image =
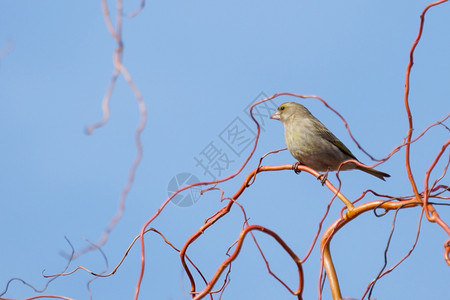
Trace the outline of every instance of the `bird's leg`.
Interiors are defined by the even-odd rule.
[[[301,172],[302,171],[298,170],[298,166],[301,164],[299,162],[295,162],[292,166],[292,168],[296,174],[300,174]]]
[[[325,173],[318,176],[317,179],[321,181],[322,186],[324,185],[327,179],[329,171],[330,171],[330,169],[329,167]]]

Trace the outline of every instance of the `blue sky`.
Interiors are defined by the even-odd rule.
[[[246,114],[246,108],[257,99],[280,92],[319,95],[346,118],[355,137],[362,146],[377,158],[384,157],[403,140],[408,130],[403,100],[405,74],[410,48],[417,34],[420,14],[428,1],[365,2],[305,1],[228,1],[221,3],[206,1],[150,1],[139,16],[123,20],[124,62],[145,100],[148,112],[147,126],[142,136],[144,155],[126,203],[125,214],[103,248],[111,269],[119,260],[134,237],[167,197],[170,182],[177,174],[188,173],[203,181],[212,179],[197,163],[211,142],[231,161],[221,175],[229,175],[239,168],[250,151],[245,143],[233,150],[226,143],[225,130],[237,122],[254,131],[255,127]],[[111,100],[111,116],[107,125],[90,135],[84,129],[102,118],[101,101],[111,78],[114,43],[105,26],[100,1],[7,1],[0,2],[0,50],[10,43],[14,48],[0,60],[0,126],[2,141],[0,160],[0,225],[2,236],[0,255],[0,291],[11,277],[19,277],[41,289],[45,283],[40,272],[58,273],[66,262],[59,252],[70,252],[65,235],[78,250],[98,239],[117,210],[119,198],[135,156],[134,133],[139,121],[137,103],[129,86],[120,77]],[[284,171],[260,174],[254,184],[240,198],[251,224],[259,224],[277,232],[301,258],[305,255],[332,194],[308,174]],[[411,80],[411,105],[416,133],[449,114],[449,6],[445,4],[428,11],[422,40],[417,49]],[[438,225],[423,221],[419,242],[411,257],[396,270],[377,284],[373,296],[378,299],[445,299],[448,295],[449,268],[443,260],[443,243],[448,238]],[[393,213],[379,219],[369,212],[342,230],[333,240],[332,251],[344,296],[358,298],[382,266],[384,249],[390,232]],[[146,238],[147,264],[140,299],[188,299],[189,283],[177,256],[158,236],[148,234]],[[224,294],[224,299],[293,299],[286,290],[268,274],[254,243],[248,238],[239,257],[232,265],[231,282]],[[163,233],[178,248],[213,214],[224,205],[216,191],[203,196],[193,205],[182,207],[170,203],[152,225]],[[209,279],[226,256],[225,251],[238,237],[243,221],[242,213],[237,207],[202,236],[187,252]],[[358,171],[341,173],[343,194],[353,200],[369,187],[383,194],[402,196],[412,194],[404,166],[404,150],[377,168],[393,176],[384,182]],[[141,251],[135,246],[115,276],[94,281],[91,286],[94,299],[132,299],[139,272]],[[448,137],[448,130],[438,126],[412,147],[412,165],[419,189],[423,188],[423,175]],[[281,123],[267,119],[254,157],[240,175],[222,185],[226,196],[231,196],[265,152],[285,147]],[[409,251],[415,237],[420,210],[416,208],[400,211],[389,254],[388,267]],[[287,101],[300,101],[343,141],[361,161],[369,164],[370,160],[352,142],[339,118],[317,101],[281,97],[272,101],[275,106]],[[297,278],[294,266],[278,245],[266,236],[256,234],[275,272],[294,289]],[[54,280],[45,293],[62,295],[77,299],[89,299],[86,283],[92,276],[80,270],[74,275]],[[305,281],[304,299],[316,299],[320,252],[316,249],[304,267]],[[73,262],[69,269],[82,265],[99,273],[106,267],[100,252],[91,252]],[[20,282],[13,282],[4,298],[24,298],[37,294]],[[265,159],[268,165],[290,164],[295,161],[286,151]],[[342,205],[336,201],[325,224],[330,224],[338,215]],[[443,219],[450,223],[450,211],[444,206],[438,208]],[[124,3],[125,11],[135,10],[138,0]],[[433,174],[436,179],[443,170],[445,159]],[[327,282],[324,289],[324,299],[330,298]],[[114,15],[114,3],[110,0],[110,9]]]

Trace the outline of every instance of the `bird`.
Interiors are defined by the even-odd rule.
[[[327,172],[321,176],[317,179],[322,179],[322,185],[325,181],[329,171],[336,171],[343,162],[352,159],[360,162],[345,145],[324,125],[315,117],[311,113],[306,107],[296,102],[287,102],[280,105],[270,118],[281,121],[284,127],[285,143],[291,155],[299,162],[293,165],[294,170],[297,170],[298,163],[309,167],[319,172]],[[385,181],[385,178],[390,177],[390,175],[372,168],[361,166],[350,162],[341,166],[340,170],[347,170],[358,169]]]

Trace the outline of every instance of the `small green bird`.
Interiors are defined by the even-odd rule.
[[[323,182],[326,178],[328,171],[333,171],[337,170],[340,164],[345,161],[351,159],[357,160],[356,158],[347,147],[316,118],[312,115],[308,109],[302,105],[295,102],[287,102],[280,105],[277,110],[270,118],[280,120],[284,126],[285,132],[285,141],[288,149],[292,156],[302,164],[312,168],[318,171],[325,171]],[[389,174],[371,168],[359,166],[353,163],[342,164],[341,170],[358,169],[384,180]]]

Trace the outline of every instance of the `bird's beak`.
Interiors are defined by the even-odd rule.
[[[278,110],[276,110],[274,114],[269,118],[273,119],[278,120],[282,119],[280,117],[280,111]]]

